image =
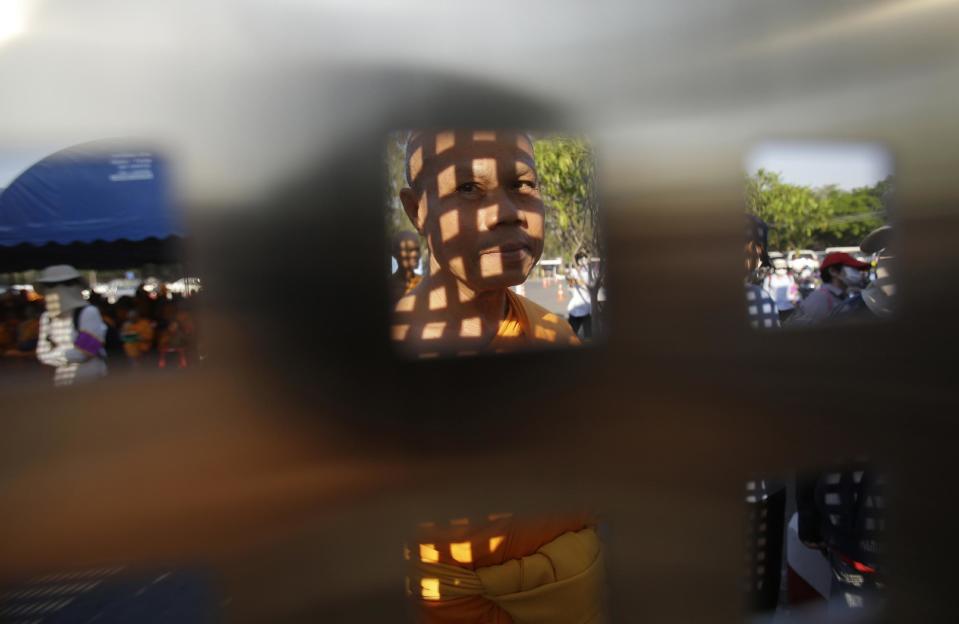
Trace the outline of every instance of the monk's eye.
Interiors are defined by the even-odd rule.
[[[523,192],[531,192],[537,190],[538,186],[536,180],[517,180],[514,185],[515,190]]]
[[[479,185],[475,182],[465,182],[456,187],[457,192],[470,194],[477,193],[481,190]]]

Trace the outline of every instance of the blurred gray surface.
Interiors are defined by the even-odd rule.
[[[401,543],[416,522],[508,509],[517,512],[589,506],[604,513],[613,622],[739,622],[743,483],[749,474],[780,474],[859,453],[882,459],[894,478],[890,517],[888,622],[953,620],[955,372],[959,214],[956,178],[959,3],[943,1],[612,3],[570,6],[489,2],[477,7],[419,1],[398,9],[381,2],[170,2],[148,6],[103,1],[33,3],[20,35],[0,40],[0,142],[15,147],[133,134],[167,145],[179,164],[180,192],[195,234],[191,247],[208,285],[209,370],[182,378],[118,379],[108,393],[93,387],[56,392],[28,383],[6,392],[0,426],[0,577],[10,580],[53,568],[131,561],[210,561],[231,597],[230,621],[402,621],[403,613]],[[381,131],[418,124],[584,128],[596,142],[609,240],[609,341],[599,350],[425,363],[397,361],[387,343],[380,184]],[[745,327],[740,283],[743,156],[756,141],[770,138],[827,138],[883,141],[896,157],[903,313],[894,323],[769,335]],[[251,281],[272,284],[266,293],[243,288]]]

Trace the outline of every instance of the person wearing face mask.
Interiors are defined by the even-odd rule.
[[[43,364],[54,367],[54,386],[65,386],[99,379],[107,374],[104,345],[107,327],[96,307],[88,304],[82,295],[83,286],[80,273],[70,265],[54,265],[43,270],[39,279],[39,290],[43,293],[46,309],[41,316],[36,352],[38,360]]]
[[[820,266],[820,273],[823,285],[799,303],[797,310],[789,320],[789,326],[805,326],[818,324],[830,318],[833,312],[852,294],[862,289],[866,280],[866,272],[870,267],[869,263],[862,262],[843,252],[832,252],[824,258]]]
[[[830,318],[845,321],[869,320],[889,318],[894,312],[896,286],[893,273],[894,255],[889,245],[892,234],[892,226],[884,225],[868,234],[860,244],[861,251],[875,256],[875,276],[866,287],[855,293],[832,311]]]
[[[793,276],[787,267],[786,261],[780,257],[773,261],[773,271],[763,279],[763,288],[774,300],[779,313],[780,321],[784,323],[793,312],[795,304],[799,297],[797,284]]]

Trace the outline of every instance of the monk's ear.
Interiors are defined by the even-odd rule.
[[[416,229],[418,233],[423,234],[423,227],[425,223],[426,214],[426,210],[424,205],[421,215],[420,207],[419,194],[411,188],[403,188],[400,192],[400,199],[407,216]]]

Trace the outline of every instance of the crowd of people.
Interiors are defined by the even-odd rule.
[[[861,251],[875,259],[871,262],[864,262],[847,253],[839,251],[826,254],[822,259],[817,270],[807,266],[797,273],[781,258],[771,259],[768,250],[768,224],[753,214],[747,217],[745,256],[745,292],[748,318],[752,327],[762,329],[809,326],[842,321],[887,318],[892,314],[895,286],[891,271],[893,256],[890,248],[891,226],[883,226],[870,233],[860,244]]]
[[[112,302],[91,290],[74,268],[66,265],[45,268],[35,289],[10,289],[0,295],[0,353],[4,370],[39,371],[45,365],[55,368],[54,380],[59,385],[67,385],[85,377],[101,377],[111,370],[127,368],[184,368],[198,361],[198,341],[195,317],[196,294],[190,297],[168,292],[162,284],[150,292],[141,285],[132,296],[123,296]]]

